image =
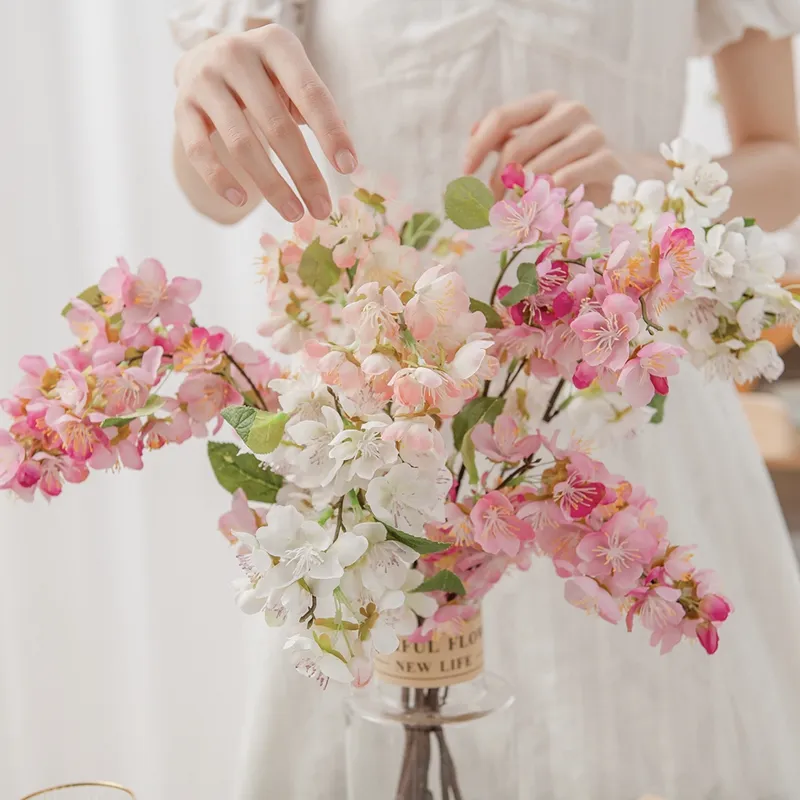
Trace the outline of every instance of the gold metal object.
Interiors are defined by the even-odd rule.
[[[100,788],[106,788],[116,790],[121,794],[125,795],[133,800],[136,800],[134,793],[129,789],[116,783],[106,782],[79,782],[59,785],[40,790],[21,798],[21,800],[33,800],[33,798],[41,798],[54,793],[64,790],[79,788],[89,788],[93,787]]]

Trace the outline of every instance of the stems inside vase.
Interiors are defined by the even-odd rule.
[[[464,800],[458,783],[455,765],[441,725],[415,725],[405,724],[405,748],[395,800],[434,800],[435,796],[430,786],[438,786],[440,791],[439,800]],[[414,689],[403,688],[401,697],[404,708],[409,711],[422,710],[431,712],[432,718],[443,707],[447,697],[447,689]],[[435,738],[439,753],[439,775],[431,775],[432,742]]]

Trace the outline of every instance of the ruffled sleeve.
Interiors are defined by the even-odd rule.
[[[170,16],[171,30],[176,41],[183,49],[189,49],[214,34],[221,32],[245,31],[247,21],[252,19],[273,21],[291,29],[300,35],[302,30],[305,0],[177,0],[173,0],[174,10]]]
[[[697,32],[699,53],[703,55],[715,53],[726,45],[739,40],[748,28],[763,30],[773,38],[783,38],[800,32],[800,0],[697,0]]]

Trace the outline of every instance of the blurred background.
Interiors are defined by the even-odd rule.
[[[75,780],[111,780],[133,787],[141,798],[217,800],[230,794],[245,709],[246,674],[268,655],[247,651],[246,620],[234,607],[229,584],[236,567],[215,523],[230,501],[208,471],[203,444],[196,441],[150,454],[144,472],[95,473],[85,486],[71,487],[53,503],[29,505],[0,496],[0,798],[16,798],[46,785]],[[37,3],[1,0],[0,105],[5,115],[0,150],[3,197],[0,236],[0,397],[16,382],[18,358],[24,353],[50,354],[63,346],[69,331],[58,313],[68,298],[90,285],[121,254],[134,263],[149,255],[161,259],[170,274],[201,278],[205,287],[196,308],[202,324],[222,324],[253,341],[262,306],[254,265],[264,216],[225,230],[194,213],[178,190],[171,172],[173,66],[178,54],[167,27],[169,0],[67,0]],[[792,527],[800,532],[800,445],[800,353],[781,332],[776,333],[788,364],[785,377],[771,387],[751,387],[742,393]],[[708,62],[697,59],[687,72],[690,98],[683,133],[719,153],[726,150],[725,130]],[[795,271],[800,270],[795,236],[790,231],[776,237]],[[283,224],[273,217],[272,233],[281,234]]]

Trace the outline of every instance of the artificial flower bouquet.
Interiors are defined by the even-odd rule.
[[[141,468],[144,451],[218,432],[226,419],[241,441],[208,443],[211,467],[233,502],[219,522],[244,572],[236,591],[241,609],[289,630],[285,649],[297,669],[324,686],[331,680],[362,686],[371,679],[375,654],[391,653],[402,636],[419,643],[457,630],[477,613],[482,598],[511,568],[526,569],[534,555],[550,558],[568,602],[614,623],[641,624],[664,653],[683,639],[696,639],[711,654],[732,605],[716,590],[714,572],[695,566],[692,547],[672,541],[653,497],[592,457],[592,445],[661,422],[672,378],[686,361],[727,379],[776,378],[783,366],[772,345],[760,338],[763,328],[800,319],[798,300],[776,282],[784,262],[764,248],[762,231],[748,218],[716,223],[731,199],[725,173],[703,150],[679,139],[662,151],[674,173],[670,184],[619,177],[610,206],[602,209],[513,163],[502,174],[507,195],[500,202],[473,176],[452,181],[444,197],[445,224],[433,213],[405,211],[373,177],[364,174],[328,221],[301,220],[288,241],[262,238],[268,317],[262,329],[273,349],[292,358],[276,361],[220,328],[202,326],[190,310],[201,286],[187,277],[169,280],[158,261],[146,261],[134,272],[122,260],[62,311],[77,341],[50,361],[34,355],[22,358],[23,379],[2,405],[13,421],[0,435],[0,486],[23,497],[59,495],[64,482],[82,482],[93,469]],[[490,297],[470,298],[458,263],[477,256],[463,231],[490,228],[481,266],[497,275]]]

